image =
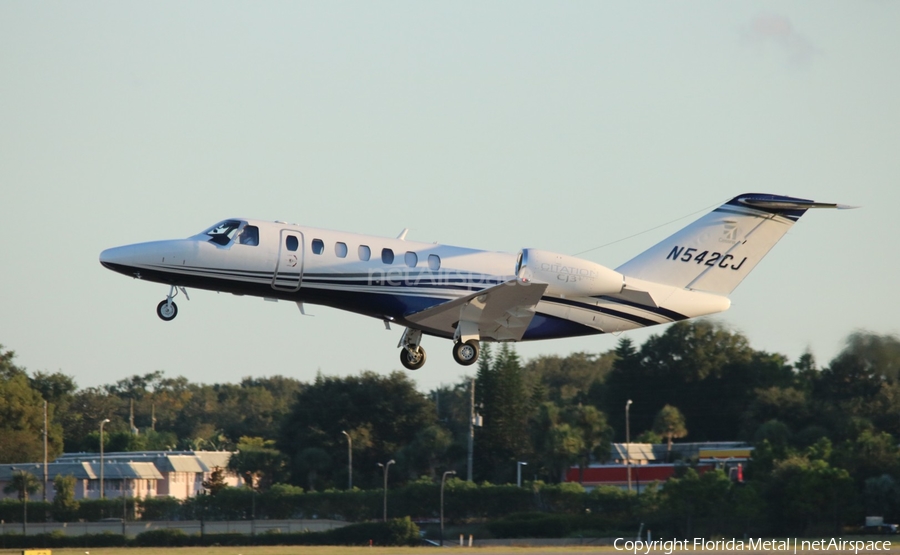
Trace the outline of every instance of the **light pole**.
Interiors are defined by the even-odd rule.
[[[378,466],[383,468],[384,472],[384,490],[383,513],[383,521],[386,522],[387,520],[387,491],[388,471],[390,466],[396,462],[392,459],[385,464],[379,463],[377,462]]]
[[[629,412],[632,401],[629,399],[626,404],[625,408],[626,418],[626,463],[627,473],[628,489],[630,493],[632,490],[632,483],[630,461],[630,412]]]
[[[100,498],[103,499],[105,495],[104,484],[104,425],[111,421],[107,418],[100,422],[100,480],[99,484],[100,488]]]
[[[527,465],[527,462],[522,461],[518,461],[517,464],[517,487],[521,488],[522,482],[522,476],[521,474],[523,465]]]
[[[450,470],[443,473],[442,477],[440,493],[440,545],[443,546],[444,542],[444,491],[445,481],[448,475],[456,475],[456,471]]]
[[[346,436],[348,443],[348,490],[352,490],[353,486],[352,485],[352,440],[350,436],[346,431],[342,431],[341,433]]]

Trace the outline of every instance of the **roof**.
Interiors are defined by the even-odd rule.
[[[215,466],[227,467],[228,461],[233,453],[226,451],[143,451],[139,452],[120,452],[104,453],[105,464],[116,462],[126,462],[151,464],[161,473],[179,472],[198,473],[207,473],[212,471]],[[68,453],[60,456],[56,462],[82,462],[99,463],[99,453]]]
[[[667,444],[627,443],[613,443],[610,455],[610,460],[618,460],[623,461],[627,458],[633,461],[665,461],[669,459]],[[751,447],[743,442],[697,442],[693,443],[673,443],[671,449],[673,455],[677,454],[681,459],[688,459],[701,456],[701,451],[705,454],[709,452],[734,453],[739,452],[743,453]]]
[[[160,480],[164,477],[151,462],[132,462],[110,461],[104,460],[103,470],[104,478],[112,480],[121,479],[139,479]],[[97,461],[56,461],[47,465],[49,480],[61,475],[62,476],[70,475],[78,479],[99,479],[100,473],[99,457]],[[7,482],[11,480],[13,475],[22,471],[28,472],[39,478],[43,478],[43,464],[33,463],[0,466],[0,481]]]

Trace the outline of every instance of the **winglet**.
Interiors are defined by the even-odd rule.
[[[397,239],[401,240],[405,240],[407,235],[409,231],[409,228],[404,228],[400,234],[398,235]]]

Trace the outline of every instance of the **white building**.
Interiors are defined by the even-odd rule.
[[[103,486],[106,498],[126,497],[163,497],[170,496],[180,500],[192,497],[204,490],[202,482],[209,479],[217,466],[225,471],[225,483],[230,486],[241,486],[240,478],[227,470],[228,461],[232,453],[219,451],[152,451],[148,452],[119,452],[105,453],[103,459]],[[51,501],[54,495],[53,480],[57,475],[72,475],[75,479],[75,499],[100,499],[100,486],[101,464],[99,453],[75,453],[63,455],[48,465],[47,500]],[[0,499],[17,497],[17,493],[3,494],[3,489],[16,473],[24,471],[35,475],[39,481],[43,481],[43,463],[23,463],[8,465],[0,465]],[[39,493],[32,498],[40,499],[43,495]]]

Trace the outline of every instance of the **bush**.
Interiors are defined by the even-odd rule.
[[[138,534],[133,541],[134,545],[142,547],[167,547],[171,546],[176,547],[191,545],[190,538],[185,532],[179,529],[159,529],[157,530],[151,530]]]

